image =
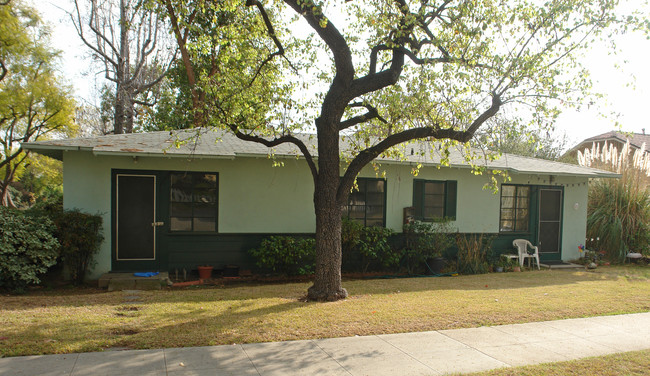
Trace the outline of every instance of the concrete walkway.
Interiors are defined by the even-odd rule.
[[[455,372],[472,372],[496,368],[567,360],[650,348],[650,313],[645,313],[464,329],[413,333],[239,345],[149,350],[137,350],[6,358],[0,359],[0,375],[91,375],[95,376],[114,375],[121,376],[198,375],[276,375],[280,376],[303,375],[439,375]]]

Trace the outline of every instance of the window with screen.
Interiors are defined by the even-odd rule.
[[[185,173],[171,173],[170,212],[170,227],[171,231],[205,232],[213,232],[217,231],[218,174],[214,173],[204,173],[189,172]]]
[[[347,206],[343,208],[344,216],[352,220],[367,226],[385,226],[385,180],[370,178],[357,178],[357,189],[353,190],[350,194]]]
[[[530,219],[530,186],[502,185],[501,190],[500,232],[528,232]]]
[[[457,181],[443,181],[423,180],[415,179],[413,185],[413,203],[415,219],[417,220],[431,222],[444,218],[455,219],[456,215],[456,203]]]

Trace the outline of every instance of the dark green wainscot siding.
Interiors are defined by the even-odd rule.
[[[449,235],[454,237],[461,236],[475,236],[477,237],[483,235],[484,238],[492,238],[492,242],[490,251],[487,256],[489,262],[491,262],[498,259],[501,254],[507,254],[516,253],[516,251],[512,244],[513,240],[521,238],[529,239],[530,234],[514,234],[492,233],[455,233]],[[405,235],[401,233],[393,235],[390,240],[391,246],[396,249],[404,248],[406,243]],[[457,259],[458,249],[455,243],[443,256],[448,259]]]
[[[177,268],[190,270],[195,269],[199,265],[211,265],[220,270],[226,265],[235,265],[247,269],[254,267],[255,262],[246,250],[258,246],[265,235],[251,234],[212,234],[208,235],[184,234],[168,234],[165,238],[165,242],[159,246],[164,249],[168,259],[168,269],[172,271]]]
[[[314,237],[314,234],[182,234],[169,234],[164,235],[165,242],[159,245],[163,254],[167,255],[166,262],[162,261],[161,269],[173,273],[177,270],[185,269],[189,272],[195,270],[198,265],[212,265],[217,270],[223,269],[226,265],[235,265],[243,269],[249,269],[256,273],[270,272],[257,267],[255,258],[250,255],[249,250],[258,247],[263,239],[272,236]],[[521,234],[483,233],[483,237],[493,237],[491,250],[487,256],[488,262],[496,262],[502,253],[516,253],[511,241],[518,238],[527,238]],[[404,234],[398,233],[390,237],[391,246],[397,249],[403,248],[405,244]],[[454,245],[444,256],[448,259],[457,259],[458,248]],[[480,233],[462,233],[460,234],[451,234],[451,236],[480,236]]]
[[[257,267],[255,258],[249,254],[249,249],[258,248],[263,239],[272,236],[314,237],[314,234],[206,234],[167,234],[161,247],[168,256],[166,269],[173,272],[177,269],[195,270],[198,265],[212,265],[217,271],[228,265],[235,265],[242,269],[248,269],[257,272],[265,272]]]

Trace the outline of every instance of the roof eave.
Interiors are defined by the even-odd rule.
[[[36,152],[43,155],[56,159],[63,162],[63,151],[89,151],[92,149],[79,146],[52,145],[29,143],[22,143],[21,146],[24,150]]]
[[[201,154],[173,153],[156,152],[136,151],[125,152],[123,151],[112,151],[92,150],[93,155],[100,156],[142,157],[171,158],[198,159],[222,159],[231,160],[236,157],[233,155],[223,155]]]
[[[559,176],[574,177],[597,178],[619,178],[623,175],[618,174],[608,173],[581,173],[559,172],[552,172],[544,171],[546,172],[535,171],[517,170],[512,168],[507,170],[515,172],[519,174],[547,175]]]

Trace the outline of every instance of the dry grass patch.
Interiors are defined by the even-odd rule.
[[[586,375],[595,376],[617,376],[621,375],[636,376],[648,375],[650,372],[650,350],[642,350],[644,351],[630,352],[582,359],[571,361],[552,363],[530,366],[510,368],[503,368],[490,371],[469,374],[465,376],[535,376],[539,375],[552,376],[582,376]]]
[[[344,285],[352,295],[349,299],[330,303],[303,302],[302,298],[309,284],[301,283],[145,291],[139,294],[140,305],[129,302],[125,293],[90,290],[59,291],[15,296],[0,296],[0,356],[95,351],[115,347],[140,348],[159,348],[258,342],[449,329],[646,311],[650,311],[650,268],[634,266],[599,268],[596,272],[574,271],[541,271],[438,278],[382,279],[346,281]]]

